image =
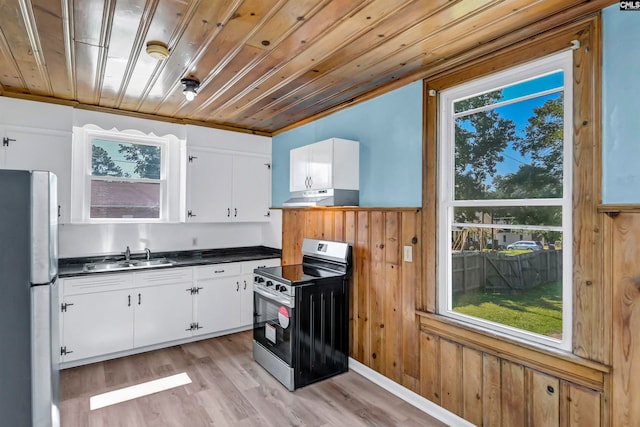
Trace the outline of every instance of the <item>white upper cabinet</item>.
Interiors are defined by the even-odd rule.
[[[233,190],[232,194],[233,216],[233,221],[252,222],[266,221],[270,218],[270,214],[271,164],[269,157],[255,156],[248,156],[235,155],[233,161]]]
[[[5,169],[30,170],[46,170],[55,173],[58,178],[59,223],[68,223],[70,219],[71,155],[71,133],[52,130],[44,130],[8,127],[4,128],[0,127],[0,135],[4,143],[0,147],[0,168]]]
[[[230,201],[232,197],[232,186],[233,156],[206,150],[192,149],[188,153],[187,209],[186,222],[217,222],[228,221],[231,216],[231,210]]]
[[[268,156],[245,154],[231,154],[212,150],[197,148],[190,148],[188,158],[187,207],[186,222],[250,222],[269,221],[269,216],[271,179],[270,160]]]
[[[336,138],[331,138],[323,141],[290,150],[290,191],[297,191],[331,189],[359,190],[359,142]]]

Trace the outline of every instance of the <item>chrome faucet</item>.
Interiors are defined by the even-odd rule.
[[[146,248],[145,247],[146,259],[150,261],[151,253],[150,249]]]
[[[125,256],[125,260],[128,261],[130,260],[130,254],[131,254],[129,246],[127,246],[125,252],[123,252],[121,253]]]

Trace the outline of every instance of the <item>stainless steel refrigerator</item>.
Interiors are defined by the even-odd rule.
[[[16,427],[59,426],[58,396],[59,380],[58,299],[57,279],[58,229],[57,179],[51,172],[0,170],[0,425]]]

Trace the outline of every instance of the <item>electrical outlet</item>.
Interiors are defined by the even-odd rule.
[[[412,262],[412,246],[404,246],[404,261],[407,262]]]

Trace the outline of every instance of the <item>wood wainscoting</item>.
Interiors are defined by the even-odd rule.
[[[452,412],[478,425],[489,426],[607,426],[609,414],[608,389],[609,367],[570,355],[563,355],[487,335],[446,321],[441,317],[431,313],[416,311],[423,278],[421,228],[423,211],[418,209],[333,208],[283,209],[283,235],[282,264],[287,265],[300,263],[303,237],[345,241],[353,245],[353,270],[350,293],[350,357]],[[403,249],[411,246],[412,262],[405,261]]]
[[[607,252],[606,263],[607,277],[611,277],[612,295],[612,334],[613,338],[612,361],[612,427],[627,427],[638,426],[640,422],[640,382],[636,376],[640,371],[640,218],[640,204],[621,211],[615,208],[609,211],[614,212],[611,218],[606,217],[604,230]]]
[[[419,323],[415,310],[415,297],[421,278],[421,210],[414,208],[402,209],[348,208],[317,208],[301,209],[283,209],[283,226],[282,265],[296,264],[302,262],[301,247],[304,237],[350,242],[353,248],[353,268],[350,292],[350,356],[356,360],[415,392],[420,391],[419,370]],[[412,262],[404,260],[404,249],[411,246]]]
[[[479,426],[552,426],[589,427],[606,426],[608,413],[607,396],[607,367],[576,358],[561,356],[546,350],[483,334],[428,313],[421,313],[420,353],[421,361],[421,395],[457,415]]]

